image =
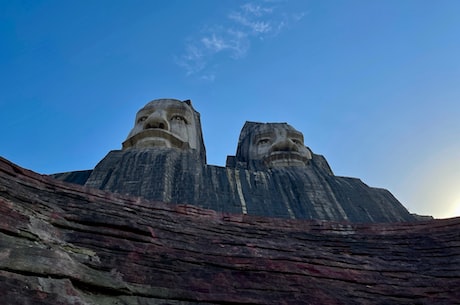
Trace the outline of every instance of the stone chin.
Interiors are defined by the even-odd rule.
[[[147,129],[132,136],[122,143],[123,149],[134,148],[141,148],[164,147],[169,148],[188,149],[190,148],[189,144],[181,139],[170,132],[165,130],[159,129]]]
[[[294,166],[301,167],[306,166],[310,158],[301,154],[297,152],[291,151],[282,151],[280,152],[273,152],[269,155],[263,159],[265,165],[270,168],[277,167],[287,167]]]

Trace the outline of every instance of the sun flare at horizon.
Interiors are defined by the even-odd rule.
[[[451,216],[449,217],[460,217],[460,198],[456,200],[453,206],[452,212],[450,214]]]

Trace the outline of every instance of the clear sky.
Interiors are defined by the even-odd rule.
[[[110,150],[119,149],[133,125],[136,111],[150,100],[166,97],[191,100],[201,114],[208,164],[224,165],[226,156],[235,154],[239,133],[245,121],[287,122],[304,133],[306,143],[314,152],[325,156],[336,175],[361,178],[367,185],[389,189],[411,212],[443,218],[460,215],[460,1],[389,0],[245,1],[206,0],[192,1],[82,0],[78,1],[0,0],[0,156],[31,170],[44,174],[93,168]]]

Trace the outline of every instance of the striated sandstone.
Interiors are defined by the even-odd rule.
[[[0,158],[0,296],[3,304],[459,304],[460,297],[460,218],[397,223],[361,224],[347,222],[313,221],[261,217],[218,212],[191,205],[170,205],[63,182],[28,171]]]

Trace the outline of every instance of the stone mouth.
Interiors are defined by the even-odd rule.
[[[264,159],[265,164],[269,166],[305,166],[308,161],[308,157],[305,156],[295,151],[276,151],[271,153],[266,157]]]
[[[123,149],[138,146],[136,145],[142,143],[144,144],[139,146],[144,147],[153,147],[158,146],[169,147],[173,147],[183,149],[189,148],[189,144],[178,137],[174,134],[166,130],[158,128],[148,128],[132,136],[123,142],[122,145]]]

